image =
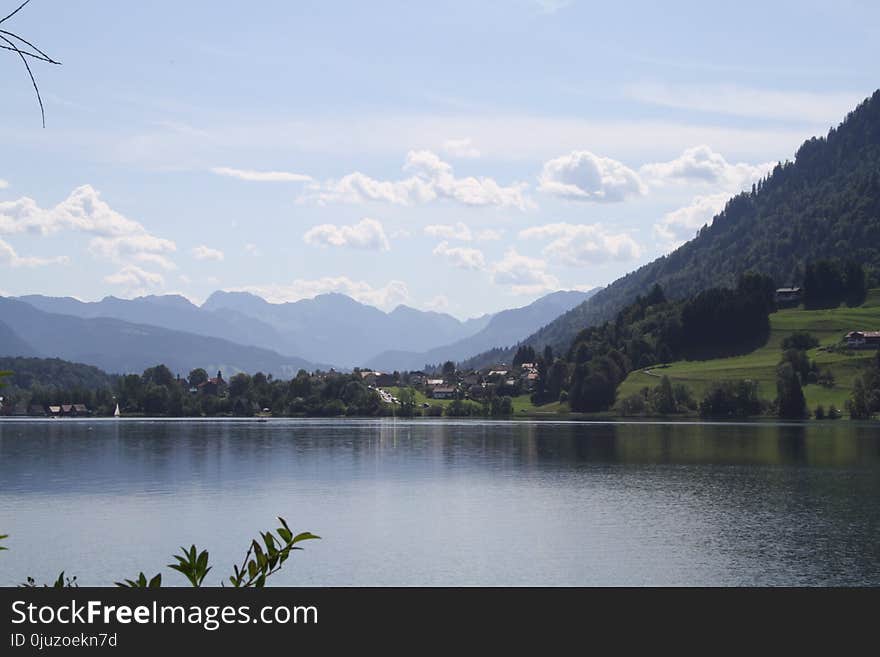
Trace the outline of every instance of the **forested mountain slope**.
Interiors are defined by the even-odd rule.
[[[615,314],[658,282],[670,299],[682,298],[713,286],[733,286],[741,273],[751,270],[771,276],[779,286],[800,283],[807,262],[824,258],[852,259],[864,265],[871,285],[877,284],[880,267],[880,91],[876,91],[824,137],[808,139],[798,150],[793,161],[780,164],[751,190],[733,197],[722,211],[690,241],[668,255],[658,259],[621,278],[526,339],[524,343],[540,348],[548,344],[558,351],[567,349],[580,329],[614,318]],[[507,349],[486,353],[465,363],[475,367],[493,360],[510,360],[513,352]]]

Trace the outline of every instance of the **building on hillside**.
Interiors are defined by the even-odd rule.
[[[525,374],[521,377],[522,383],[526,390],[530,392],[533,391],[536,385],[539,378],[539,373],[532,371]]]
[[[787,288],[780,288],[776,290],[776,301],[778,305],[795,305],[801,302],[803,296],[801,287],[789,287]]]
[[[444,379],[440,378],[430,378],[426,380],[425,385],[429,387],[441,386],[445,383]]]
[[[62,407],[59,405],[50,405],[48,408],[49,414],[53,417],[60,417],[62,414]]]
[[[453,399],[455,396],[457,388],[451,385],[437,385],[430,390],[433,399]]]
[[[847,347],[857,349],[861,349],[880,348],[880,331],[850,331],[845,337]]]

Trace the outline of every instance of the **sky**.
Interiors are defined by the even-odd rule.
[[[35,0],[1,26],[40,47],[63,65],[31,61],[45,104],[45,129],[28,75],[14,52],[0,51],[0,81],[4,90],[0,134],[0,294],[73,296],[84,300],[175,293],[200,303],[215,290],[247,290],[279,303],[335,290],[388,311],[401,304],[468,317],[520,306],[554,290],[601,287],[687,241],[735,194],[793,155],[803,140],[826,132],[879,86],[880,5],[872,2],[609,3],[557,0],[394,2],[285,2]],[[0,18],[21,2],[0,0]]]

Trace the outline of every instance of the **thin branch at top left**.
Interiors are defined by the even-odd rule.
[[[14,33],[0,28],[0,40],[7,45],[0,44],[0,49],[11,51],[17,53],[25,67],[35,90],[40,109],[43,127],[45,128],[45,112],[39,88],[27,58],[30,58],[56,65],[62,64],[55,60],[29,41]],[[32,1],[26,0],[12,12],[0,20],[0,24],[5,23]]]

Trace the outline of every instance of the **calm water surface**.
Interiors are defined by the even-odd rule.
[[[162,571],[167,584],[185,582],[165,566],[180,545],[193,543],[211,550],[213,584],[240,559],[251,536],[283,515],[295,530],[309,530],[324,537],[307,545],[275,579],[281,585],[880,585],[880,430],[875,426],[842,422],[805,425],[402,421],[398,420],[221,421],[5,420],[0,421],[0,533],[11,534],[0,557],[0,585],[15,585],[29,574],[44,582],[63,568],[85,584],[110,586],[115,579]]]

